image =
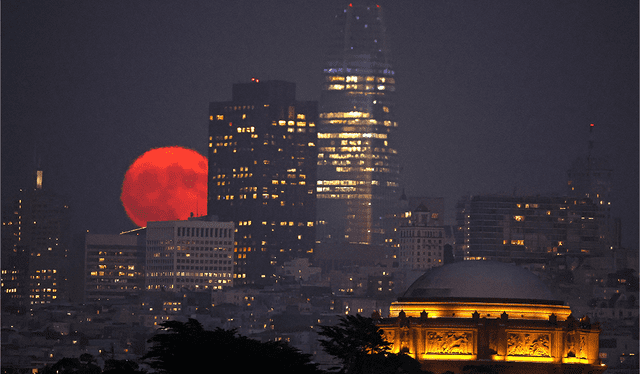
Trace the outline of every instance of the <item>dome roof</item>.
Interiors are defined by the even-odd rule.
[[[499,299],[549,300],[556,300],[553,294],[536,275],[525,269],[515,265],[491,261],[463,261],[430,269],[415,281],[407,290],[400,299],[406,300],[432,298]]]

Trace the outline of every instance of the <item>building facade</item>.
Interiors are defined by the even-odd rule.
[[[511,374],[550,373],[602,373],[606,368],[599,359],[599,337],[601,330],[599,324],[590,322],[588,316],[578,320],[572,315],[570,307],[555,299],[553,295],[535,275],[517,266],[489,261],[464,261],[432,269],[416,280],[399,299],[390,306],[389,318],[381,318],[379,312],[373,315],[386,340],[392,344],[391,351],[405,353],[421,362],[423,370],[438,373],[452,373],[485,372]]]
[[[208,206],[209,213],[236,224],[235,245],[235,269],[236,283],[256,284],[273,282],[276,278],[276,270],[286,262],[299,257],[308,257],[313,253],[315,245],[316,132],[317,102],[296,101],[295,84],[281,81],[260,82],[254,79],[251,83],[233,85],[232,101],[210,103]]]
[[[445,245],[449,244],[445,234],[445,226],[435,226],[436,222],[432,222],[432,213],[425,205],[421,204],[412,211],[410,215],[398,229],[398,263],[401,270],[424,270],[444,264],[444,253]]]
[[[393,97],[395,89],[395,76],[387,43],[383,10],[378,4],[364,5],[352,3],[341,9],[335,17],[324,69],[318,128],[317,237],[319,242],[328,244],[343,243],[371,245],[383,245],[394,238],[392,223],[388,222],[396,211],[399,195],[399,167],[397,151],[394,144],[394,133],[397,127]]]
[[[65,198],[45,188],[43,182],[43,170],[36,170],[33,187],[19,191],[17,198],[11,201],[7,206],[3,206],[2,275],[3,301],[14,303],[19,307],[34,307],[58,301],[67,301],[70,295],[68,281],[69,250],[71,241],[69,204]]]
[[[597,206],[603,221],[599,228],[600,234],[610,249],[618,248],[621,246],[620,239],[620,223],[612,218],[611,213],[611,204],[613,181],[613,168],[606,158],[602,157],[595,146],[594,137],[595,124],[590,124],[589,129],[589,141],[586,156],[578,157],[573,161],[570,167],[567,171],[567,196],[573,197],[579,199],[589,199]]]
[[[144,271],[146,247],[145,229],[138,229],[126,234],[117,235],[111,234],[87,234],[85,238],[85,274],[84,297],[85,302],[98,302],[103,301],[126,300],[138,297],[144,289]]]
[[[518,197],[491,195],[465,197],[457,203],[456,250],[456,257],[468,260],[497,260],[507,262],[547,262],[550,258],[560,255],[585,256],[601,254],[606,247],[606,239],[602,237],[600,227],[605,221],[602,210],[588,198],[582,198],[533,196],[527,197]]]
[[[234,222],[225,222],[201,220],[188,220],[186,221],[173,221],[149,222],[146,230],[145,285],[146,290],[164,290],[179,291],[183,289],[198,290],[217,290],[233,286],[234,280],[234,264],[233,260],[234,246]]]

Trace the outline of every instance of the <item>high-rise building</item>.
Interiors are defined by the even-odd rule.
[[[317,102],[296,101],[295,83],[280,81],[261,82],[253,78],[252,82],[233,85],[232,101],[210,103],[209,147],[208,212],[217,216],[222,220],[235,222],[236,227],[234,255],[236,284],[268,283],[275,280],[276,269],[294,258],[311,256],[315,245],[316,133]]]
[[[611,198],[613,169],[606,158],[602,157],[595,146],[594,137],[595,124],[590,124],[589,129],[589,138],[586,156],[578,157],[573,161],[570,167],[567,171],[567,192],[568,196],[581,199],[587,198],[591,200],[598,208],[601,214],[604,218],[605,222],[599,226],[600,235],[607,243],[610,248],[620,246],[619,223],[614,220],[611,215]]]
[[[613,169],[606,159],[599,156],[594,148],[593,134],[595,125],[590,123],[589,130],[589,136],[588,147],[586,157],[579,157],[574,160],[567,172],[568,179],[567,184],[569,196],[581,198],[589,198],[597,204],[608,210],[610,205]]]
[[[3,205],[2,277],[3,296],[19,306],[33,307],[59,301],[66,301],[69,297],[67,266],[71,239],[70,228],[69,206],[66,199],[44,188],[42,170],[36,170],[33,188],[20,190],[18,196],[5,209]]]
[[[318,135],[317,238],[320,243],[343,243],[373,245],[383,245],[395,236],[392,230],[392,223],[387,224],[387,218],[396,213],[399,194],[399,167],[393,136],[397,127],[393,97],[395,89],[395,77],[385,33],[384,15],[381,6],[374,4],[364,5],[354,2],[341,9],[335,17],[327,53],[319,110]]]
[[[496,260],[505,262],[526,263],[538,262],[543,263],[559,255],[588,256],[601,254],[604,247],[603,240],[599,234],[599,226],[603,224],[604,218],[597,205],[590,200],[565,197],[543,196],[515,197],[491,195],[465,197],[457,203],[456,256],[468,260]]]
[[[28,249],[23,244],[21,240],[22,214],[22,210],[21,197],[13,199],[3,199],[2,204],[2,242],[0,247],[2,255],[1,259],[2,273],[1,277],[2,295],[2,304],[3,310],[13,310],[17,312],[25,307],[25,302],[27,298],[29,253]]]
[[[85,302],[93,302],[123,300],[129,300],[139,296],[144,288],[144,271],[146,247],[145,229],[138,229],[128,233],[118,234],[87,234],[85,241],[85,275],[84,298]]]
[[[449,244],[445,232],[445,226],[438,225],[437,216],[432,222],[432,212],[423,204],[421,204],[411,212],[410,217],[397,229],[399,246],[398,257],[399,268],[403,270],[424,270],[444,264],[445,245]]]
[[[233,222],[224,222],[200,219],[190,219],[186,221],[171,221],[149,222],[146,229],[145,284],[147,290],[159,290],[178,291],[182,289],[199,290],[216,290],[232,286],[234,269],[233,259],[234,227]]]

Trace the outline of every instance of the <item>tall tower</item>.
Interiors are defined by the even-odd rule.
[[[595,124],[589,124],[589,138],[587,152],[586,156],[579,157],[574,160],[567,172],[567,178],[568,196],[581,199],[590,199],[598,208],[598,219],[600,234],[600,239],[604,240],[608,248],[620,246],[620,238],[616,227],[617,223],[612,219],[611,212],[611,196],[613,168],[605,158],[601,156],[595,146],[594,137]]]
[[[318,134],[317,240],[325,244],[343,243],[373,245],[380,245],[393,236],[391,225],[386,222],[393,213],[399,197],[399,166],[393,136],[397,125],[394,114],[393,94],[395,90],[395,79],[386,39],[382,8],[375,4],[365,5],[353,3],[346,6],[336,15],[324,70],[324,80],[320,102]]]
[[[232,101],[210,103],[209,148],[208,212],[224,221],[233,221],[236,226],[234,255],[235,273],[234,284],[267,284],[275,280],[275,271],[285,262],[297,257],[309,257],[314,250],[315,242],[316,134],[317,102],[296,101],[295,83],[280,81],[259,82],[255,79],[249,83],[233,85]]]
[[[70,228],[70,219],[69,206],[66,199],[44,188],[42,169],[37,169],[35,176],[33,188],[21,190],[16,200],[10,202],[8,212],[3,205],[2,275],[3,291],[4,300],[21,307],[35,307],[66,300],[69,296],[68,272],[69,268]]]

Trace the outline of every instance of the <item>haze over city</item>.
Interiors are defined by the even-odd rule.
[[[296,83],[299,100],[319,99],[327,25],[341,2],[247,1],[223,2],[47,2],[3,2],[2,47],[2,194],[30,186],[35,163],[44,168],[45,187],[69,197],[75,230],[110,234],[134,228],[118,199],[126,168],[140,155],[151,148],[174,145],[186,146],[206,155],[209,102],[228,100],[233,83],[247,82],[253,77],[265,80],[284,80]],[[445,197],[446,218],[451,223],[455,203],[462,195],[498,193],[525,195],[565,192],[566,172],[574,158],[586,155],[589,123],[595,124],[595,151],[607,158],[614,171],[611,214],[622,219],[624,246],[638,247],[638,2],[569,1],[563,2],[380,1],[386,8],[386,24],[396,77],[396,106],[402,187],[408,195]]]
[[[638,373],[638,229],[639,185],[638,2],[401,0],[305,1],[75,1],[27,1],[2,2],[2,372],[182,373],[231,362],[240,373],[269,369],[284,373],[365,373],[401,372],[419,374]]]

